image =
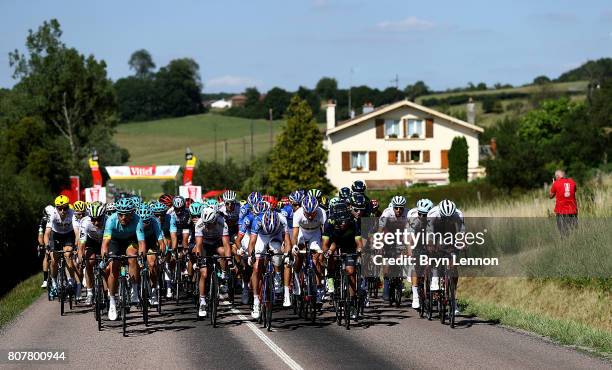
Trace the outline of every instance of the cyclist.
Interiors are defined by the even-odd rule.
[[[339,191],[338,196],[340,199],[342,201],[348,205],[350,205],[350,201],[352,194],[351,189],[347,187],[342,187]]]
[[[101,250],[102,257],[123,255],[132,256],[136,256],[139,252],[144,254],[146,250],[145,240],[144,235],[138,227],[140,221],[139,216],[135,214],[134,203],[127,198],[121,198],[115,205],[116,213],[110,216],[106,221]],[[108,279],[109,300],[110,300],[108,315],[109,320],[113,321],[117,319],[116,302],[116,297],[115,297],[120,269],[120,261],[114,259],[110,261],[110,272]],[[131,257],[128,261],[131,286],[131,303],[135,304],[139,302],[138,289],[139,277],[137,260]],[[105,262],[101,265],[105,266]]]
[[[369,198],[365,193],[367,189],[367,187],[364,181],[360,180],[355,180],[357,181],[354,181],[351,187],[352,192],[353,196],[355,193],[362,194],[365,200],[366,207],[365,212],[367,215],[371,214],[371,202]]]
[[[173,251],[177,251],[180,255],[188,250],[188,242],[191,226],[191,218],[188,210],[185,206],[185,199],[181,196],[175,196],[172,201],[170,227],[171,242]],[[172,289],[168,286],[166,294],[166,298],[172,298]],[[174,271],[174,263],[177,262],[173,260],[170,264],[170,271]]]
[[[368,208],[368,202],[364,195],[360,193],[353,193],[350,200],[350,207],[352,215],[355,219],[359,221],[363,217],[369,217]]]
[[[390,207],[385,209],[382,213],[378,223],[378,233],[394,233],[398,230],[405,230],[407,223],[407,219],[406,198],[400,195],[397,195],[392,198]],[[389,265],[383,265],[383,272],[384,283],[383,288],[383,300],[389,300]],[[398,245],[384,245],[383,254],[387,257],[398,257],[393,254],[395,254],[400,246]]]
[[[283,262],[283,253],[288,251],[290,242],[286,218],[270,208],[259,217],[256,218],[251,229],[248,253],[249,257],[249,264],[253,266],[253,272],[251,278],[251,283],[254,293],[254,302],[251,315],[254,319],[258,319],[260,315],[260,289],[262,276],[264,268],[261,257],[268,249],[272,249],[274,253],[272,261],[275,273],[274,280],[274,289],[277,294],[282,291],[280,269]],[[289,294],[289,281],[285,279],[285,294],[283,306],[287,307],[291,305]],[[283,241],[286,245],[283,251]]]
[[[80,235],[80,229],[84,218],[87,214],[87,204],[80,200],[73,203],[73,207],[75,222],[78,224],[79,232],[77,235]],[[75,299],[79,302],[81,295],[82,284],[83,278],[83,271],[79,268],[75,269],[76,278],[78,278],[78,282],[76,284],[75,295]],[[77,254],[76,264],[80,266],[82,259],[83,255]],[[78,247],[78,238],[76,241]]]
[[[166,245],[170,246],[171,241],[170,228],[171,219],[171,215],[167,214],[167,208],[162,202],[156,201],[151,204],[150,208],[154,215],[157,219],[160,224],[165,241]]]
[[[377,199],[371,199],[370,203],[371,207],[371,216],[374,217],[380,217],[382,213],[379,208],[379,203]]]
[[[136,213],[139,217],[138,231],[143,234],[147,253],[146,257],[149,273],[149,280],[151,289],[150,300],[149,299],[151,305],[155,305],[159,304],[157,297],[156,284],[157,278],[156,255],[151,253],[165,252],[166,246],[161,226],[158,220],[154,216],[152,211],[148,205],[142,204]]]
[[[106,204],[106,216],[108,217],[115,213],[116,212],[115,203],[113,202],[111,202]]]
[[[325,224],[323,234],[323,244],[322,249],[325,256],[328,260],[328,270],[333,271],[335,262],[334,254],[336,250],[340,249],[341,253],[353,254],[354,253],[361,253],[363,245],[361,239],[360,222],[353,218],[348,208],[343,202],[333,208],[333,212],[330,219]],[[356,319],[356,302],[355,295],[357,290],[356,273],[355,269],[356,259],[352,256],[346,258],[346,272],[350,280],[350,295],[354,303],[351,308],[351,316]]]
[[[44,252],[45,248],[45,244],[44,237],[46,226],[50,216],[54,212],[54,207],[51,205],[47,205],[43,211],[39,225],[38,232],[38,239],[37,237],[38,244],[38,252],[39,256],[44,253],[42,264],[43,274],[43,280],[41,288],[47,288],[47,283],[49,271],[48,270],[49,267],[48,254]]]
[[[91,305],[93,298],[93,269],[96,256],[100,255],[106,217],[106,206],[100,202],[92,202],[87,209],[88,216],[85,216],[81,224],[78,246],[80,259],[86,261],[85,269],[86,283],[86,305]]]
[[[417,310],[420,306],[420,295],[419,291],[420,283],[420,279],[423,275],[423,269],[418,264],[419,256],[426,253],[425,244],[421,238],[425,237],[425,233],[427,229],[427,215],[433,206],[431,200],[423,198],[417,201],[416,206],[408,211],[407,215],[409,231],[413,234],[422,233],[421,237],[418,240],[418,244],[411,246],[410,253],[417,263],[415,267],[411,269],[412,297],[412,307]]]
[[[236,199],[236,195],[235,191],[227,190],[222,194],[223,203],[219,209],[219,211],[223,216],[227,224],[231,242],[233,242],[237,236],[239,230],[238,221],[240,214],[240,206]]]
[[[167,212],[169,214],[173,213],[173,196],[169,194],[162,194],[158,199],[159,202],[166,206]]]
[[[75,247],[75,241],[78,235],[78,224],[74,216],[74,212],[69,207],[69,199],[64,194],[56,197],[54,201],[55,207],[47,222],[43,239],[45,245],[53,251],[65,251],[64,256],[70,277],[67,284],[74,288],[75,268],[71,254]],[[57,287],[56,282],[58,266],[58,262],[53,252],[51,262],[52,284],[52,294],[54,295]]]
[[[293,222],[292,242],[293,242],[292,252],[295,258],[294,269],[294,273],[296,276],[295,281],[299,281],[298,277],[302,266],[302,258],[299,253],[299,249],[304,249],[307,244],[312,252],[312,259],[314,263],[318,288],[317,295],[317,303],[321,303],[324,290],[321,284],[322,272],[321,256],[322,228],[326,220],[326,213],[319,207],[318,202],[313,196],[309,195],[302,200],[302,206],[294,213]],[[299,294],[299,287],[294,287],[294,294]]]
[[[207,207],[202,210],[201,217],[195,226],[195,235],[196,239],[195,252],[196,256],[210,257],[214,255],[223,256],[231,256],[230,248],[228,227],[223,219],[212,207]],[[199,290],[200,294],[200,301],[198,313],[199,318],[207,316],[206,293],[206,282],[208,275],[208,268],[212,266],[212,260],[207,259],[207,263],[200,266]],[[226,264],[225,260],[220,260],[221,270],[225,272]]]
[[[428,226],[427,231],[444,235],[451,232],[454,235],[465,232],[464,217],[462,212],[458,209],[453,201],[446,199],[441,201],[438,205],[431,208],[427,215],[428,221]],[[439,245],[443,253],[452,255],[456,255],[457,251],[463,249],[454,244],[450,245]],[[430,290],[439,290],[439,277],[436,268],[433,269]],[[451,265],[449,266],[453,271],[453,282],[457,288],[458,278],[456,267],[453,266],[451,258]],[[458,307],[455,307],[455,314],[459,314]]]
[[[234,250],[242,270],[242,279],[243,283],[241,300],[243,304],[248,304],[249,300],[249,285],[251,272],[247,262],[248,255],[247,254],[250,237],[250,232],[253,221],[254,215],[252,211],[254,205],[260,203],[263,197],[257,192],[252,192],[247,198],[247,202],[243,205],[240,208],[238,223],[239,230],[234,245]]]

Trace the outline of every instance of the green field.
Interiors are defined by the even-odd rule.
[[[145,165],[184,164],[185,147],[190,147],[196,156],[203,160],[211,160],[215,158],[215,151],[218,162],[224,159],[224,142],[227,141],[227,157],[239,161],[250,160],[251,150],[251,121],[253,125],[253,151],[254,155],[267,151],[270,147],[270,122],[266,120],[253,120],[226,116],[208,113],[199,115],[151,121],[120,124],[114,137],[119,145],[130,150],[130,165]],[[272,122],[273,135],[278,134],[284,121],[278,120]],[[216,152],[214,138],[215,126],[217,139]]]

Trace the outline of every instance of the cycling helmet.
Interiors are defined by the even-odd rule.
[[[106,205],[106,209],[107,215],[109,215],[115,213],[116,210],[115,203],[111,202]]]
[[[371,199],[370,204],[371,202],[371,206],[373,210],[377,210],[379,207],[379,203],[377,199]]]
[[[311,213],[315,212],[319,205],[317,200],[314,196],[310,195],[308,195],[303,199],[302,204],[303,209],[304,207],[304,212],[307,213]]]
[[[173,199],[172,204],[174,208],[181,208],[185,207],[185,198],[181,196],[175,196]]]
[[[367,188],[365,182],[361,180],[357,180],[351,185],[352,192],[363,193],[365,192]]]
[[[198,202],[193,202],[189,207],[189,211],[192,217],[200,217],[202,210],[204,207],[204,205],[202,203]]]
[[[406,204],[406,199],[404,196],[398,195],[399,196],[394,196],[391,201],[391,204],[393,208],[399,207],[404,208]]]
[[[153,213],[149,207],[143,204],[138,208],[136,212],[140,219],[144,222],[150,221],[153,217]]]
[[[322,194],[321,190],[315,188],[308,190],[308,195],[310,195],[316,198],[317,200],[321,198]]]
[[[253,206],[253,213],[256,215],[262,214],[270,209],[270,205],[269,203],[264,201],[260,201]]]
[[[347,205],[344,203],[340,202],[336,204],[335,204],[332,210],[330,215],[333,220],[337,222],[347,221],[350,219],[351,215]]]
[[[173,205],[173,198],[171,195],[167,194],[162,194],[159,198],[159,202],[160,202],[169,208],[170,207]]]
[[[337,204],[341,203],[341,201],[339,197],[333,197],[329,200],[329,204],[330,208],[333,207]]]
[[[235,191],[231,190],[227,190],[223,193],[222,198],[225,203],[234,202],[236,199],[236,195]]]
[[[167,210],[167,207],[162,203],[158,201],[156,202],[155,202],[151,205],[150,206],[151,211],[155,214],[165,214]]]
[[[359,193],[353,193],[351,197],[351,199],[350,203],[354,210],[365,210],[366,208],[366,200],[363,194]]]
[[[456,207],[455,203],[449,200],[445,199],[439,203],[439,210],[441,215],[447,217],[448,217],[452,216],[455,212],[456,211]]]
[[[285,196],[283,196],[279,202],[279,207],[281,207],[281,208],[286,205],[291,203],[290,202],[289,197]]]
[[[201,216],[201,221],[205,223],[206,224],[210,224],[215,222],[216,221],[217,213],[213,208],[207,207],[208,208],[203,208]]]
[[[280,222],[279,218],[277,213],[271,210],[267,210],[263,215],[262,220],[262,230],[263,230],[265,234],[270,234],[277,230]]]
[[[115,208],[118,213],[132,213],[134,210],[134,206],[132,201],[131,201],[127,198],[122,198],[117,202],[115,204]]]
[[[269,203],[271,209],[276,209],[278,202],[276,198],[276,197],[269,195],[264,195],[263,197],[262,195],[262,200]]]
[[[338,195],[340,199],[350,199],[351,195],[351,191],[348,187],[345,187],[341,188]]]
[[[303,193],[299,192],[300,191],[295,191],[290,194],[289,199],[293,204],[301,204],[302,201],[304,197]]]
[[[252,206],[258,203],[262,200],[262,195],[258,192],[253,192],[248,196],[247,201],[247,203]]]
[[[141,199],[137,196],[133,196],[128,199],[133,203],[134,209],[139,209],[142,203]]]
[[[86,203],[82,201],[76,201],[75,203],[74,201],[73,207],[74,211],[80,213],[85,212],[86,208]]]
[[[433,204],[431,200],[424,198],[419,200],[418,200],[416,204],[417,210],[418,213],[422,214],[426,214],[430,211],[433,206]]]
[[[103,203],[99,202],[92,202],[87,208],[87,210],[89,214],[92,219],[96,219],[104,216],[106,211],[106,207]]]
[[[51,216],[55,208],[51,205],[47,205],[44,210],[44,214],[48,215],[46,216]]]
[[[55,198],[54,203],[56,207],[64,206],[69,205],[69,199],[67,196],[63,195],[60,195]]]

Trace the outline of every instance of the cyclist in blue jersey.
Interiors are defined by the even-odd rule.
[[[137,211],[140,221],[138,225],[138,231],[144,233],[146,248],[146,253],[150,253],[165,252],[166,246],[162,230],[158,220],[154,216],[150,208],[146,204],[142,204]],[[158,305],[156,287],[155,289],[157,279],[156,258],[154,254],[148,254],[146,258],[149,271],[150,285],[152,287],[150,295],[150,301],[151,305]]]
[[[106,256],[121,255],[136,256],[138,252],[145,253],[146,249],[145,238],[144,232],[138,228],[140,221],[139,216],[134,213],[134,206],[132,202],[125,198],[121,198],[115,205],[116,213],[107,218],[103,238],[101,249],[101,255]],[[110,265],[110,273],[108,277],[109,298],[110,302],[108,316],[110,320],[116,320],[117,316],[116,307],[116,300],[115,296],[117,288],[120,266],[120,262],[116,260],[111,260]],[[138,291],[139,273],[136,259],[132,258],[128,260],[129,266],[129,273],[132,284],[132,303],[139,303]]]
[[[254,216],[253,211],[253,206],[261,202],[262,196],[257,192],[252,192],[248,197],[246,203],[240,207],[238,222],[238,233],[233,244],[233,252],[237,257],[237,261],[240,266],[243,284],[241,300],[243,304],[248,304],[249,300],[249,285],[251,274],[251,269],[247,262],[247,253],[250,236],[251,225],[252,225]]]

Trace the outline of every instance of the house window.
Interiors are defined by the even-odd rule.
[[[385,135],[388,137],[395,137],[395,138],[399,137],[400,121],[398,120],[385,120]]]
[[[423,136],[423,120],[412,119],[408,119],[408,125],[407,123],[408,133],[407,137],[412,138],[422,138]]]
[[[420,162],[421,160],[421,151],[409,151],[409,157],[408,157],[410,162]]]
[[[354,170],[367,170],[368,166],[367,165],[367,156],[365,151],[361,152],[351,152],[351,169]]]

